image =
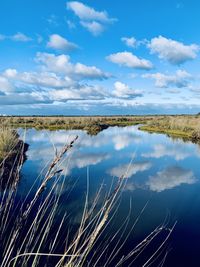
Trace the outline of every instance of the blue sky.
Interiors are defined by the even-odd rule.
[[[31,114],[50,115],[55,114],[70,115],[133,114],[188,113],[195,113],[200,111],[199,99],[200,95],[200,37],[199,32],[200,24],[199,15],[200,3],[196,0],[173,0],[169,1],[155,0],[120,0],[116,1],[100,0],[75,1],[53,0],[1,0],[0,7],[0,114],[26,115]]]

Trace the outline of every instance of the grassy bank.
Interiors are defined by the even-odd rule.
[[[94,117],[36,117],[0,117],[0,122],[11,126],[17,128],[21,127],[22,128],[27,128],[46,129],[50,130],[67,129],[65,130],[75,129],[86,130],[89,134],[93,135],[97,134],[101,131],[111,126],[128,126],[132,125],[143,124],[149,121],[154,117],[150,116],[110,116],[106,117],[102,116]]]
[[[19,180],[18,170],[21,165],[23,164],[26,159],[25,153],[28,149],[28,145],[23,142],[23,141],[19,139],[19,136],[16,131],[11,128],[7,126],[2,126],[1,124],[0,131],[0,191],[4,190],[5,188],[16,187]]]
[[[18,142],[19,142],[18,136],[16,132],[12,129],[8,127],[4,126],[3,125],[0,129],[0,160],[3,159],[9,155],[7,154],[11,154],[16,152]]]
[[[149,132],[162,133],[167,134],[170,136],[178,137],[191,140],[196,142],[200,141],[200,116],[198,115],[183,115],[177,116],[179,115],[175,116],[167,116],[155,117],[150,121],[149,121],[144,125],[140,127],[140,130],[144,130]]]

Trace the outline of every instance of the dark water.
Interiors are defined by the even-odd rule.
[[[90,197],[94,197],[99,187],[104,184],[105,190],[109,190],[112,181],[126,173],[127,181],[121,199],[121,203],[114,221],[106,231],[112,235],[120,226],[130,210],[130,198],[132,205],[130,222],[127,231],[130,229],[135,219],[148,200],[149,202],[135,229],[130,235],[121,253],[126,253],[167,218],[170,226],[177,220],[177,224],[169,240],[166,248],[169,252],[164,266],[200,266],[200,185],[199,181],[200,175],[200,149],[198,145],[158,134],[151,134],[140,131],[135,126],[122,128],[114,127],[103,131],[96,136],[90,136],[84,131],[44,131],[28,130],[26,136],[26,141],[30,146],[27,154],[28,158],[23,167],[19,188],[21,198],[25,197],[29,189],[46,164],[51,161],[56,149],[58,150],[76,135],[80,136],[77,143],[68,155],[68,159],[63,162],[66,178],[66,186],[63,191],[61,209],[63,211],[71,209],[75,224],[81,219],[84,192],[86,191],[86,183],[87,171],[89,172],[90,188]],[[69,197],[68,195],[69,186],[73,188]],[[140,266],[139,262],[132,266]],[[65,201],[66,194],[68,197]]]

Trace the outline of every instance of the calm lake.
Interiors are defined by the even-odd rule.
[[[38,130],[32,129],[26,131],[26,142],[30,145],[27,154],[27,159],[23,166],[19,187],[19,198],[25,198],[28,191],[35,182],[37,178],[54,156],[55,149],[59,150],[77,134],[79,138],[62,165],[65,170],[64,185],[62,193],[62,201],[59,216],[68,211],[73,218],[72,224],[79,224],[84,204],[84,198],[87,186],[87,173],[89,177],[90,202],[95,196],[97,191],[103,183],[105,193],[120,175],[126,174],[126,182],[116,216],[112,223],[105,231],[105,235],[116,233],[129,213],[130,220],[123,238],[127,236],[136,218],[146,203],[148,204],[134,229],[128,237],[123,249],[122,253],[128,252],[147,235],[166,220],[171,227],[176,220],[176,226],[165,248],[169,252],[164,266],[170,267],[175,266],[200,266],[199,252],[200,248],[200,185],[199,181],[200,175],[200,147],[193,143],[171,138],[161,134],[150,134],[146,132],[139,131],[137,126],[120,128],[116,127],[111,127],[95,136],[89,136],[85,131],[66,131],[62,130],[56,131]],[[129,266],[140,266],[140,260],[136,263]],[[19,129],[21,136],[23,131]],[[130,199],[131,201],[131,212],[130,209]]]

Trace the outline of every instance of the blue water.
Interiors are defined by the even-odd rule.
[[[120,175],[125,175],[126,183],[121,198],[121,203],[114,221],[105,234],[114,234],[130,211],[130,198],[132,204],[130,221],[127,231],[130,229],[135,219],[145,204],[149,202],[135,229],[130,235],[121,253],[127,253],[132,248],[157,226],[167,220],[170,228],[176,220],[176,226],[165,247],[168,254],[164,266],[200,266],[199,254],[200,246],[200,185],[199,181],[200,175],[200,147],[196,144],[178,139],[173,139],[163,134],[151,134],[141,131],[135,126],[121,128],[117,127],[111,127],[95,136],[88,135],[85,131],[65,130],[54,131],[29,129],[26,134],[26,142],[30,145],[27,154],[27,159],[23,167],[19,187],[20,197],[23,198],[34,183],[40,182],[36,179],[41,172],[45,173],[44,167],[53,159],[56,150],[58,151],[75,136],[79,137],[73,148],[69,153],[60,167],[64,169],[65,181],[66,185],[62,193],[61,211],[73,210],[74,223],[79,223],[82,212],[84,194],[86,190],[87,171],[89,175],[90,198],[93,198],[102,184],[107,192],[112,184]],[[132,266],[143,266],[140,262]],[[69,187],[73,188],[69,197]]]

